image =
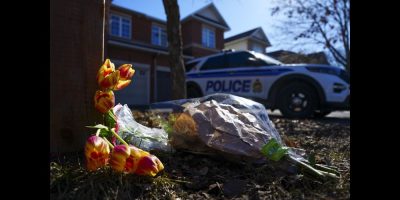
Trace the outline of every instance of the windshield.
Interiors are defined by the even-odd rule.
[[[285,64],[277,60],[272,58],[260,53],[254,52],[253,53],[257,58],[262,60],[268,63],[269,64],[278,65],[280,65]]]

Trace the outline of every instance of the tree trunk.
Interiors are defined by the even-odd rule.
[[[171,69],[172,91],[172,99],[179,99],[186,98],[185,68],[184,66],[182,44],[182,39],[180,19],[180,14],[178,5],[177,0],[163,0],[164,7],[167,17],[167,34],[169,49],[169,62]]]

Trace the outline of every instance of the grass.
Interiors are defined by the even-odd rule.
[[[162,153],[154,152],[164,164],[165,170],[153,178],[113,172],[109,167],[93,172],[88,172],[84,166],[83,152],[64,155],[53,156],[50,166],[50,199],[228,199],[350,199],[350,177],[350,125],[346,123],[337,123],[325,120],[292,120],[280,118],[271,118],[281,135],[306,151],[308,156],[313,151],[316,155],[316,163],[332,165],[338,168],[342,178],[337,182],[321,182],[309,179],[301,174],[289,174],[270,165],[257,165],[233,163],[217,156],[198,155],[184,152]],[[138,117],[138,121],[147,119]]]

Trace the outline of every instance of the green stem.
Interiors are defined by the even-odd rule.
[[[99,136],[101,130],[99,128],[96,133],[96,136]]]
[[[162,179],[166,179],[170,181],[181,183],[192,183],[192,182],[181,180],[176,179],[172,179],[164,177],[162,177]]]
[[[319,170],[322,171],[328,172],[334,174],[338,175],[339,177],[340,175],[340,173],[336,170],[335,169],[324,166],[318,164],[317,163],[314,167]]]
[[[108,144],[111,148],[115,148],[114,147],[111,142],[110,143],[106,137],[103,137],[103,138]]]
[[[115,128],[112,128],[111,131],[118,140],[121,140],[119,141],[128,146],[130,145],[124,141],[115,131]]]
[[[289,156],[287,156],[288,159],[295,164],[301,168],[305,173],[315,177],[319,179],[325,180],[327,177],[336,179],[337,181],[339,178],[336,174],[329,172],[325,169],[320,168],[320,169],[313,168],[313,167],[301,161],[296,160]]]

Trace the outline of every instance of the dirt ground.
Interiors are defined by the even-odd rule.
[[[50,170],[50,199],[350,199],[350,119],[335,118],[291,120],[276,116],[270,116],[277,129],[288,145],[306,150],[307,155],[314,154],[316,162],[337,167],[342,177],[338,182],[319,182],[308,178],[300,174],[294,175],[287,174],[282,171],[267,165],[256,166],[249,164],[241,164],[230,162],[220,157],[205,156],[182,152],[156,154],[164,164],[165,170],[154,178],[125,174],[118,174],[107,168],[92,172],[87,172],[84,167],[84,160],[82,152],[65,155],[51,155]],[[135,112],[135,119],[146,126],[157,127],[157,123],[153,120],[155,116],[151,114],[146,114]]]

